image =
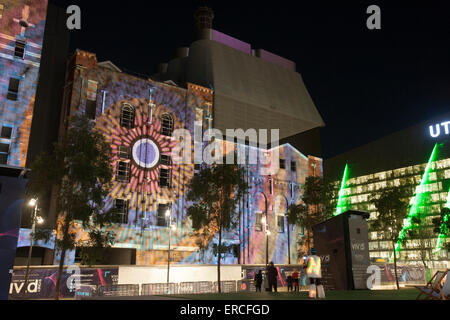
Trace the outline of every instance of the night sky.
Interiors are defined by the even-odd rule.
[[[294,61],[305,82],[306,86],[326,124],[322,132],[323,158],[327,158],[448,111],[450,99],[450,4],[446,1],[321,1],[286,1],[280,0],[252,1],[217,1],[211,1],[215,16],[212,28],[251,44],[253,48],[261,48]],[[199,2],[194,0],[172,1],[63,1],[54,1],[60,5],[78,4],[82,11],[82,30],[71,32],[71,50],[78,48],[97,53],[99,61],[110,60],[123,69],[147,75],[154,74],[156,64],[170,60],[178,46],[188,46],[194,39],[194,25],[193,14]],[[375,4],[381,7],[382,30],[367,30],[367,6]]]

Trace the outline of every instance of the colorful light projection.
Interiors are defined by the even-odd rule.
[[[437,158],[440,145],[435,143],[435,146],[430,157],[424,172],[420,185],[417,187],[415,196],[413,197],[411,206],[407,217],[403,227],[400,233],[399,238],[395,246],[395,250],[398,254],[401,248],[401,244],[404,240],[407,235],[408,231],[413,227],[413,218],[417,217],[418,213],[419,204],[423,202],[423,198],[425,193],[425,185],[427,185],[429,180],[429,174],[432,168],[432,164]]]
[[[337,203],[336,210],[334,216],[336,216],[344,212],[347,208],[346,204],[344,201],[344,191],[348,180],[349,174],[349,169],[348,162],[345,167],[343,176],[340,188],[338,201]]]
[[[1,142],[8,145],[7,164],[18,167],[26,167],[26,162],[32,121],[33,117],[35,97],[39,73],[40,61],[46,21],[47,0],[36,0],[32,1],[20,0],[1,0],[2,8],[0,22],[0,89],[2,93],[0,97],[1,110],[0,115],[0,131],[3,125],[12,128],[12,136]],[[10,87],[11,79],[15,79],[15,85]]]
[[[448,232],[447,228],[447,224],[450,218],[450,216],[449,215],[445,215],[443,219],[443,224],[441,225],[440,234],[439,234],[437,243],[434,251],[432,252],[435,254],[436,254],[442,249],[442,245],[447,237]],[[450,209],[450,189],[448,194],[447,201],[444,207]]]
[[[173,189],[177,190],[194,176],[192,166],[174,165],[161,161],[162,156],[170,157],[171,151],[176,145],[177,141],[172,141],[171,137],[160,134],[161,128],[160,115],[170,111],[161,105],[153,112],[151,122],[149,116],[145,111],[149,101],[144,99],[135,99],[131,102],[135,111],[135,119],[134,128],[121,127],[119,123],[121,109],[124,103],[130,104],[130,101],[117,102],[104,113],[97,121],[98,127],[110,142],[113,155],[112,162],[113,170],[116,171],[119,160],[130,164],[130,182],[125,184],[121,181],[114,180],[110,194],[113,199],[124,198],[129,200],[130,209],[138,209],[143,205],[152,211],[156,211],[156,203],[158,198],[169,199],[173,198],[169,188],[161,188],[159,184],[160,168],[169,169],[173,172],[171,181]],[[175,119],[175,127],[182,127],[182,122]],[[125,157],[122,150],[127,150]]]

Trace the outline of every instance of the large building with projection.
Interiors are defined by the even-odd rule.
[[[336,195],[337,204],[336,215],[348,209],[362,210],[370,212],[371,216],[369,221],[377,218],[378,213],[371,199],[382,191],[394,188],[403,188],[409,195],[407,200],[410,206],[409,211],[402,230],[401,237],[406,239],[406,243],[400,244],[397,249],[402,263],[421,263],[423,259],[430,265],[448,265],[450,258],[449,251],[445,248],[448,241],[445,235],[434,232],[433,219],[440,216],[441,209],[445,207],[450,208],[450,155],[449,136],[450,114],[447,113],[414,126],[397,132],[358,148],[349,151],[324,161],[324,175],[328,180],[333,181],[340,190]],[[381,259],[387,261],[392,257],[393,247],[389,241],[380,237],[375,229],[369,235],[370,255],[374,262]],[[419,236],[413,238],[408,232],[413,224],[413,217],[421,217]]]
[[[195,134],[194,122],[201,123],[201,134],[214,127],[216,118],[214,99],[215,92],[211,89],[189,82],[179,86],[172,81],[161,82],[137,77],[123,72],[111,62],[98,62],[95,54],[78,50],[68,63],[67,82],[62,113],[63,117],[75,114],[83,114],[95,121],[95,126],[105,137],[110,144],[113,152],[112,165],[115,174],[109,194],[108,206],[119,211],[119,219],[113,229],[116,236],[115,244],[108,255],[108,264],[126,264],[149,265],[166,263],[170,235],[171,262],[182,264],[209,264],[217,262],[211,248],[218,238],[214,235],[209,239],[210,247],[205,251],[198,251],[197,238],[193,235],[192,223],[186,216],[186,209],[189,204],[186,198],[188,184],[199,168],[195,163],[175,164],[171,158],[171,151],[179,142],[171,137],[176,129],[187,129],[193,138]],[[286,142],[278,147],[273,147],[270,152],[278,151],[280,170],[272,175],[261,175],[262,162],[246,166],[246,179],[251,187],[238,208],[241,217],[238,228],[226,234],[223,240],[230,245],[235,245],[237,254],[230,254],[224,257],[223,263],[264,264],[267,260],[282,264],[297,261],[297,242],[299,232],[295,226],[287,226],[286,211],[289,204],[299,202],[300,190],[307,176],[322,174],[322,161],[319,157],[305,155]],[[177,230],[169,232],[167,210],[171,212]],[[225,150],[235,150],[235,141],[224,142],[228,146]],[[61,121],[61,132],[65,130],[68,121]],[[72,252],[71,259],[76,259],[76,252]],[[251,147],[243,145],[247,152]]]

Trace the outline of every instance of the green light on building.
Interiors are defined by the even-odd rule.
[[[405,238],[408,232],[413,226],[413,218],[418,215],[418,211],[419,205],[422,201],[425,193],[424,186],[428,184],[429,178],[429,174],[431,170],[432,164],[437,158],[438,149],[439,145],[436,144],[431,155],[427,165],[424,172],[420,185],[417,187],[415,196],[413,198],[413,203],[409,211],[408,215],[404,224],[398,240],[395,246],[395,250],[397,253],[400,249],[401,244]]]
[[[436,254],[442,249],[442,245],[447,236],[447,223],[450,218],[447,214],[443,219],[443,223],[441,227],[441,231],[439,235],[436,247],[434,251],[433,250],[434,254]],[[448,194],[447,201],[445,205],[446,208],[450,208],[450,189]]]
[[[343,177],[340,188],[338,201],[337,204],[336,210],[334,216],[336,216],[344,212],[345,212],[346,208],[347,208],[345,203],[344,202],[344,190],[347,183],[349,173],[349,169],[348,164],[346,164]]]

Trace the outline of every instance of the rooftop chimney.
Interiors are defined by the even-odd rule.
[[[199,39],[202,31],[202,30],[207,29],[212,29],[212,24],[214,16],[213,10],[207,6],[201,6],[200,5],[194,14],[196,31],[197,36]]]

